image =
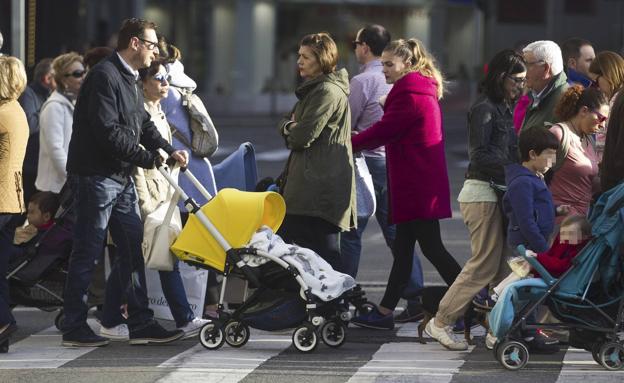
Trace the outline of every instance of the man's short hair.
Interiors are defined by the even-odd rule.
[[[38,192],[31,197],[29,203],[32,203],[36,205],[42,214],[48,213],[52,216],[54,216],[59,207],[59,199],[57,194],[50,192]]]
[[[519,137],[518,148],[521,161],[525,162],[530,160],[529,152],[532,150],[538,155],[547,149],[552,149],[557,150],[559,147],[559,141],[555,135],[543,125],[536,125],[522,130]]]
[[[523,49],[523,53],[531,52],[535,57],[536,60],[545,62],[550,65],[552,75],[559,75],[563,70],[563,60],[561,50],[559,46],[555,42],[547,40],[542,40],[540,41],[536,41],[529,44]]]
[[[361,31],[359,35],[359,41],[364,42],[369,46],[374,56],[381,56],[384,49],[391,39],[390,33],[382,26],[377,24],[369,24],[364,27]]]
[[[572,58],[577,60],[580,56],[580,51],[581,47],[586,46],[592,46],[591,42],[585,39],[579,38],[571,38],[564,41],[561,45],[562,56],[564,65],[567,67],[568,60]]]
[[[52,65],[53,59],[51,58],[44,58],[37,63],[34,69],[33,76],[33,81],[36,82],[41,82],[44,76],[48,75],[52,70]]]
[[[152,22],[143,19],[135,18],[131,18],[123,21],[121,28],[118,33],[117,48],[119,50],[123,50],[129,47],[131,38],[134,37],[144,38],[145,30],[150,29],[156,30],[157,28],[156,24]]]

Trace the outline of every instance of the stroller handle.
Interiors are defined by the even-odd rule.
[[[232,248],[231,246],[219,231],[205,214],[200,210],[200,206],[193,199],[189,197],[169,173],[167,165],[160,164],[157,168],[158,170],[174,189],[183,201],[186,209],[189,213],[193,213],[200,221],[222,248],[227,252]],[[181,171],[202,193],[209,200],[213,198],[210,194],[190,171],[188,169]]]
[[[547,285],[551,286],[556,283],[557,279],[553,277],[535,257],[527,256],[526,254],[527,250],[524,245],[518,245],[517,250],[520,254],[531,266],[534,269],[538,272]]]

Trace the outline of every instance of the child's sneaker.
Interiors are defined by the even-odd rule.
[[[361,327],[369,328],[373,329],[392,330],[394,327],[394,321],[392,312],[386,315],[381,314],[377,308],[372,309],[372,310],[365,314],[360,315],[352,319],[351,323]]]

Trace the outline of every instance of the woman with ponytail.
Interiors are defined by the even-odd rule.
[[[390,201],[390,222],[396,225],[396,237],[393,249],[394,259],[386,290],[379,308],[355,318],[352,323],[368,328],[391,329],[395,326],[392,314],[409,280],[412,265],[415,242],[418,241],[424,255],[434,266],[448,285],[452,284],[461,269],[458,264],[445,248],[441,240],[439,219],[451,217],[449,181],[445,157],[441,114],[438,100],[442,98],[444,82],[434,60],[418,39],[405,40],[401,39],[390,43],[382,53],[383,72],[389,84],[394,84],[384,103],[384,114],[381,120],[366,130],[352,137],[353,151],[376,148],[385,145],[387,160],[387,172]]]
[[[566,90],[556,107],[554,113],[561,122],[550,127],[550,130],[560,141],[556,162],[549,172],[554,172],[546,178],[550,180],[549,187],[556,205],[570,205],[570,214],[587,216],[592,195],[599,190],[598,169],[598,160],[592,135],[604,128],[609,115],[609,100],[605,94],[596,88],[589,88],[585,89],[579,85],[575,85]],[[559,222],[564,217],[558,217]]]

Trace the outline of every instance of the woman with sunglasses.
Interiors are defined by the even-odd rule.
[[[35,187],[40,191],[49,191],[55,193],[59,193],[67,178],[66,166],[69,144],[72,132],[74,105],[86,72],[84,66],[83,57],[73,51],[56,57],[52,64],[52,68],[57,88],[43,105],[40,114],[40,142],[38,166]]]
[[[574,85],[565,91],[555,108],[554,112],[560,123],[554,125],[549,129],[562,143],[557,154],[557,161],[547,175],[549,182],[549,187],[556,205],[570,205],[570,210],[569,214],[587,216],[591,199],[593,194],[598,191],[598,158],[594,145],[593,135],[599,131],[605,126],[610,110],[608,97],[601,91],[595,88],[584,88],[580,85]],[[558,223],[565,217],[557,217]],[[564,141],[570,142],[564,146]]]
[[[166,97],[169,91],[169,78],[162,61],[157,60],[152,62],[150,67],[139,70],[142,88],[145,102],[144,106],[162,137],[170,143],[172,142],[172,134],[160,104],[161,100]],[[172,271],[159,271],[159,275],[162,289],[177,327],[185,332],[185,338],[191,337],[197,334],[203,325],[210,321],[195,317],[188,301],[178,266],[177,260]],[[157,169],[144,169],[136,166],[133,178],[137,193],[141,218],[145,222],[145,218],[162,204],[168,202],[173,192],[168,182]],[[117,336],[122,335],[125,329],[121,325],[111,328],[102,328],[100,335],[113,339]],[[162,157],[166,157],[166,153],[161,152]]]

